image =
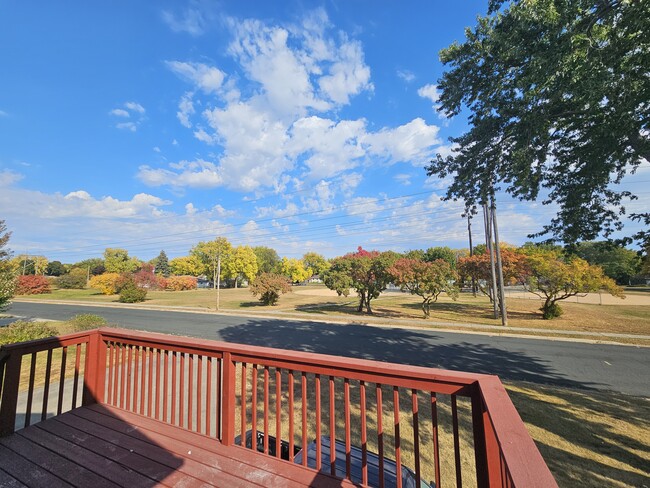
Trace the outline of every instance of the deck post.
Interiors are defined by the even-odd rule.
[[[477,479],[477,488],[486,488],[490,486],[488,471],[488,463],[486,447],[486,435],[484,421],[484,415],[485,407],[480,392],[478,383],[471,395],[471,404],[474,444],[476,473]]]
[[[221,443],[226,446],[234,444],[235,416],[235,384],[236,368],[231,356],[231,352],[224,352],[223,359],[223,366],[222,370],[223,378],[222,382],[223,386],[221,390],[222,394],[221,425]]]
[[[12,434],[15,429],[16,415],[21,364],[23,355],[16,351],[9,353],[4,366],[4,379],[0,378],[2,389],[2,394],[0,408],[0,437],[6,436]],[[3,360],[0,356],[0,365]]]
[[[82,405],[85,406],[96,403],[102,403],[104,400],[104,394],[106,374],[106,356],[107,348],[105,344],[100,329],[90,332],[89,340],[87,344],[86,357],[84,375],[84,385]]]

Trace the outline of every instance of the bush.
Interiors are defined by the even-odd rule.
[[[197,278],[190,276],[171,276],[166,279],[166,289],[170,291],[181,291],[192,290],[197,288]]]
[[[78,314],[69,320],[68,322],[72,327],[73,331],[81,331],[94,329],[100,327],[107,325],[107,320],[100,316],[92,314]]]
[[[539,309],[543,312],[543,318],[547,320],[553,319],[561,316],[563,312],[562,308],[557,303],[554,302]]]
[[[265,305],[275,305],[280,297],[280,294],[288,292],[291,290],[291,284],[288,277],[272,273],[261,273],[250,286],[251,293],[255,296],[260,296],[259,300]]]
[[[156,276],[153,271],[153,267],[148,264],[144,264],[142,269],[133,275],[133,277],[137,286],[150,290],[155,290],[164,289],[166,285],[166,279]]]
[[[121,288],[119,294],[119,302],[126,303],[134,303],[141,302],[145,300],[147,294],[147,290],[142,288],[138,287],[134,280],[132,280],[125,283]]]
[[[112,295],[118,293],[117,286],[120,279],[121,275],[117,273],[104,273],[104,274],[93,276],[90,280],[89,284],[90,288],[97,289],[102,293],[106,295]]]
[[[8,307],[10,303],[10,300],[14,295],[17,283],[17,280],[13,273],[0,269],[0,312],[4,312]]]
[[[50,283],[45,276],[38,275],[26,275],[18,277],[18,283],[16,291],[16,294],[21,295],[27,295],[51,293]]]
[[[0,345],[16,343],[55,336],[57,331],[45,323],[41,322],[18,321],[12,323],[5,327],[0,328]]]
[[[62,275],[57,278],[55,282],[58,287],[64,289],[81,289],[85,288],[87,281],[87,271],[78,268],[74,268],[67,274]]]

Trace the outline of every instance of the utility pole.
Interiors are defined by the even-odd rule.
[[[495,266],[492,242],[492,222],[491,215],[486,202],[483,206],[485,229],[487,252],[489,253],[491,270],[491,296],[493,307],[493,313],[495,320],[499,316],[496,293],[497,293],[496,273]]]
[[[26,263],[28,256],[28,249],[26,249],[26,251],[23,262],[23,266],[22,275],[24,276],[26,273]]]
[[[503,271],[497,223],[496,210],[496,206],[493,198],[492,197],[491,206],[491,213],[494,230],[494,236],[496,256],[497,265],[499,281],[499,297],[502,322],[503,327],[508,325],[505,297]]]
[[[217,279],[216,283],[217,291],[217,295],[216,310],[219,311],[220,305],[220,283],[221,261],[221,253],[218,254],[217,273]]]
[[[471,215],[468,211],[467,215],[469,242],[469,254],[471,258],[473,255],[473,248],[471,228]],[[472,277],[472,293],[475,298],[477,293],[475,277],[473,275]]]

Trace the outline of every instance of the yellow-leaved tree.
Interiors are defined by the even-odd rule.
[[[582,259],[576,257],[565,259],[556,251],[538,250],[530,250],[528,254],[527,261],[528,269],[525,284],[529,291],[537,295],[545,301],[541,309],[544,319],[551,319],[562,315],[562,310],[557,302],[576,295],[604,290],[612,295],[624,298],[623,289],[616,285],[615,281],[605,276],[601,267],[593,265]]]

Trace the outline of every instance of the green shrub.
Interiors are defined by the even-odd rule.
[[[55,336],[57,334],[56,330],[51,327],[46,323],[42,322],[16,321],[5,327],[0,327],[0,345],[16,343]]]
[[[548,320],[562,316],[563,311],[560,306],[556,303],[552,303],[539,309],[543,312],[543,318]]]
[[[119,294],[119,302],[126,303],[134,303],[141,302],[145,300],[147,294],[147,290],[139,287],[132,280],[125,283],[121,288]]]
[[[58,277],[55,282],[58,287],[64,289],[81,289],[85,288],[87,281],[87,271],[77,268],[71,270],[69,274],[65,274]]]
[[[92,314],[78,314],[69,320],[68,322],[72,327],[74,331],[81,331],[94,329],[100,327],[107,325],[107,320],[100,316]]]

